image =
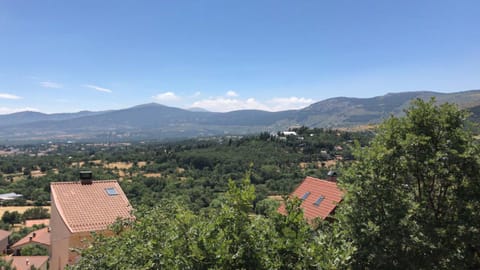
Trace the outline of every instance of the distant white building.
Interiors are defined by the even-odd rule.
[[[285,136],[297,136],[297,133],[294,131],[284,131],[281,133]]]
[[[13,192],[11,193],[0,194],[0,200],[12,200],[23,197],[23,195],[21,194],[17,194]]]

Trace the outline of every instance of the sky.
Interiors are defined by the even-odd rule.
[[[197,107],[220,112],[243,109],[259,109],[273,111],[302,108],[321,100],[341,96],[366,98],[394,92],[423,91],[453,92],[480,88],[480,1],[457,0],[387,1],[353,0],[249,1],[160,0],[150,1],[132,0],[98,1],[0,0],[0,114],[29,110],[49,113],[119,109],[152,102],[183,108]]]

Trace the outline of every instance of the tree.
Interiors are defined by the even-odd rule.
[[[228,191],[215,202],[216,207],[205,209],[201,214],[196,214],[175,202],[164,202],[156,207],[143,209],[136,213],[136,220],[124,229],[116,223],[114,231],[118,235],[108,238],[97,234],[91,247],[81,251],[82,259],[72,269],[249,269],[342,269],[350,259],[351,246],[328,236],[329,234],[318,233],[309,226],[303,217],[299,201],[287,201],[288,215],[282,216],[276,212],[272,218],[253,214],[253,202],[255,198],[255,189],[247,177],[238,185],[233,181],[229,181]]]
[[[11,211],[6,211],[2,216],[2,222],[6,223],[11,225],[16,224],[21,222],[21,219],[22,215],[17,211],[9,212]]]
[[[34,207],[26,210],[22,215],[23,220],[36,219],[42,219],[49,218],[50,216],[50,215],[47,208],[39,207]]]
[[[48,250],[44,247],[43,246],[34,244],[35,245],[28,245],[22,248],[21,251],[21,256],[48,256]]]
[[[378,134],[369,147],[365,149],[357,148],[355,153],[357,161],[343,173],[341,181],[347,191],[339,216],[340,222],[346,230],[348,235],[355,243],[357,250],[354,255],[354,267],[360,269],[480,269],[480,173],[479,148],[466,128],[466,113],[451,104],[436,105],[434,100],[427,102],[417,99],[406,112],[406,116],[402,118],[391,117],[380,126]]]

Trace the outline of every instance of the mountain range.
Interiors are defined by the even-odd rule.
[[[257,110],[242,110],[223,113],[211,112],[198,108],[188,110],[166,106],[154,103],[141,105],[125,109],[94,112],[84,111],[73,113],[46,114],[38,112],[22,112],[5,115],[0,115],[0,143],[55,140],[60,141],[72,140],[77,141],[118,141],[164,139],[179,139],[203,136],[228,135],[241,135],[264,131],[274,132],[282,130],[295,125],[303,125],[311,127],[336,128],[378,123],[390,115],[401,115],[412,99],[420,98],[425,100],[434,97],[438,103],[450,102],[455,103],[461,108],[470,110],[475,114],[480,113],[480,89],[453,93],[444,93],[425,91],[393,93],[370,98],[357,98],[339,97],[327,99],[313,104],[303,109],[272,112]]]

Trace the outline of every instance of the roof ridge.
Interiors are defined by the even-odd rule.
[[[51,182],[52,185],[56,185],[73,184],[81,184],[81,181],[79,180],[77,181],[67,181],[55,182]],[[117,182],[118,184],[118,181],[114,179],[110,179],[108,180],[93,180],[92,183],[98,183],[113,182]]]

